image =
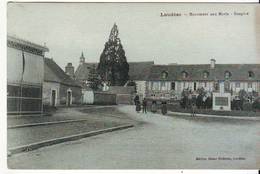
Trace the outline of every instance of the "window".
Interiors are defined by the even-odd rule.
[[[248,84],[248,88],[252,88],[252,83],[250,81]]]
[[[159,90],[159,84],[160,83],[156,82],[151,83],[154,84],[152,86],[152,90]]]
[[[26,97],[41,98],[42,96],[41,89],[39,88],[37,88],[29,86],[23,86],[22,91],[22,96],[25,97]]]
[[[175,90],[175,82],[172,82],[171,85],[171,90]]]
[[[224,89],[226,92],[230,90],[230,82],[229,81],[225,81],[224,84]]]
[[[197,86],[195,81],[194,84],[194,90],[197,90]]]
[[[204,71],[203,74],[203,78],[206,78],[204,79],[208,78],[209,74],[209,72],[208,71]]]
[[[238,82],[236,82],[235,86],[237,87],[235,88],[240,88],[240,83]]]
[[[225,74],[225,78],[227,79],[231,77],[231,73],[228,71],[226,71]]]
[[[7,95],[10,96],[20,96],[21,88],[22,87],[18,86],[8,85],[7,88]]]
[[[152,82],[151,85],[151,89],[154,90],[155,90],[155,82]]]
[[[218,82],[215,82],[214,85],[215,90],[219,90],[220,87]]]
[[[10,112],[29,112],[34,111],[41,112],[42,108],[42,90],[40,86],[34,86],[24,85],[20,86],[12,85],[8,85],[7,88],[7,111]]]
[[[254,76],[254,73],[251,71],[248,72],[248,77],[251,78],[255,77]]]
[[[187,78],[188,77],[188,73],[185,71],[183,71],[182,74],[182,78]]]
[[[150,90],[153,90],[153,82],[150,82]]]
[[[168,73],[165,71],[164,70],[161,74],[161,78],[164,79],[166,79],[168,77]]]
[[[161,82],[161,90],[165,90],[165,82]]]
[[[12,96],[21,97],[21,93],[22,93],[22,97],[28,97],[37,98],[41,98],[42,96],[41,88],[39,87],[28,86],[24,85],[21,87],[22,86],[8,85],[7,88],[7,94],[8,96]]]

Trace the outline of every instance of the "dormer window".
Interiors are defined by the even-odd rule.
[[[161,74],[161,78],[163,79],[167,79],[168,77],[168,73],[165,71],[164,70]]]
[[[231,72],[227,71],[226,71],[224,75],[225,75],[225,79],[229,79],[231,76],[232,75]]]
[[[203,74],[203,78],[205,79],[209,77],[209,72],[208,71],[204,71]]]
[[[254,78],[254,73],[251,71],[248,72],[248,77],[250,78]]]
[[[188,77],[188,73],[185,71],[183,71],[182,74],[182,78],[184,78],[184,79]]]

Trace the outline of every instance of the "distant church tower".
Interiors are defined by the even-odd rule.
[[[85,62],[85,58],[83,52],[82,53],[80,59],[80,64],[86,63]]]

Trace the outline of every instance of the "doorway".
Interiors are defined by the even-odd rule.
[[[56,90],[52,90],[51,93],[51,106],[55,107],[56,105]]]
[[[71,106],[72,102],[72,92],[73,91],[69,90],[67,92],[67,106]]]

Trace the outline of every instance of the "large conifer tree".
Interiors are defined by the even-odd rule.
[[[122,86],[126,83],[129,78],[128,74],[129,70],[129,65],[128,65],[124,50],[120,40],[118,37],[118,29],[116,24],[115,23],[110,33],[109,40],[105,43],[105,47],[100,57],[100,62],[99,62],[97,70],[101,78],[111,86]]]
[[[88,81],[87,83],[88,87],[89,87],[94,90],[97,90],[101,88],[102,86],[101,81],[97,72],[96,71],[96,66],[94,65],[93,64],[91,68],[90,66],[87,82]]]

